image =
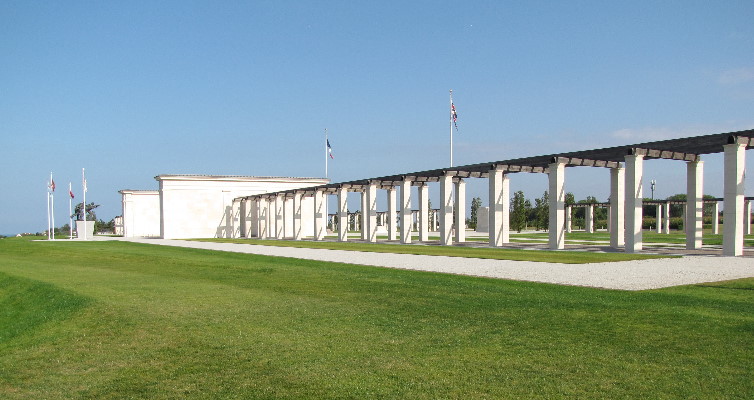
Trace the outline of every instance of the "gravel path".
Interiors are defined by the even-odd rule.
[[[151,244],[255,254],[404,269],[526,281],[626,290],[643,290],[690,284],[754,277],[754,259],[746,257],[697,256],[686,256],[682,258],[641,260],[620,262],[581,264],[566,264],[437,256],[414,255],[268,246],[245,244],[220,243],[157,239],[117,238],[121,240]]]

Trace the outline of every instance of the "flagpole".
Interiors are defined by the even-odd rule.
[[[453,105],[452,98],[452,94],[453,90],[451,88],[450,93],[449,118],[450,138],[450,167],[453,167],[453,125],[452,106]]]
[[[73,226],[73,217],[72,198],[71,196],[72,192],[72,184],[69,180],[69,240],[73,239],[72,233],[73,231],[72,224]]]
[[[328,178],[328,165],[329,159],[328,161],[329,156],[328,155],[328,147],[327,145],[328,141],[327,128],[325,128],[325,139],[326,137],[325,145],[324,150],[325,148],[325,158],[326,162],[325,165],[325,178]]]
[[[86,210],[86,191],[87,191],[85,175],[85,170],[86,169],[82,168],[82,186],[83,192],[82,199],[83,225],[83,237],[80,236],[79,239],[85,240],[87,239],[86,224],[86,219],[87,215]]]
[[[50,223],[51,225],[50,218],[50,191],[49,182],[46,184],[48,185],[46,193],[46,201],[47,215],[48,231],[47,229],[48,237],[48,241],[50,238]]]
[[[55,227],[54,210],[54,181],[52,176],[52,172],[51,171],[50,178],[52,193],[51,191],[50,196],[51,202],[50,200],[51,208],[51,228],[50,232],[52,241],[53,240],[55,240],[54,231]]]

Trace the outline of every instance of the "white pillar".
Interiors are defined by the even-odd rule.
[[[611,206],[608,204],[606,207],[607,212],[606,231],[609,233],[611,233],[612,228],[610,227],[612,226],[611,221],[611,217],[612,215],[611,210]]]
[[[232,201],[231,206],[231,210],[229,229],[227,237],[232,238],[236,238],[240,237],[241,231],[240,222],[243,218],[241,214],[241,201]]]
[[[723,238],[723,255],[728,256],[739,256],[743,254],[744,226],[744,183],[745,153],[746,145],[735,143],[722,146],[724,149],[724,183]]]
[[[340,187],[337,190],[338,214],[338,240],[342,242],[347,241],[348,225],[349,225],[348,220],[347,197],[348,192],[346,188]]]
[[[388,239],[392,241],[397,239],[396,218],[397,205],[396,198],[396,188],[392,186],[387,189],[387,198],[388,206],[387,221]]]
[[[670,224],[671,220],[670,209],[670,203],[669,201],[664,204],[664,220],[663,233],[665,234],[669,234],[670,232]]]
[[[594,204],[590,204],[586,206],[585,211],[585,229],[586,233],[594,233]]]
[[[240,237],[249,238],[250,226],[249,219],[248,217],[251,210],[247,199],[241,199],[240,202]]]
[[[365,215],[366,221],[365,225],[366,225],[365,229],[367,237],[366,237],[369,242],[377,242],[377,236],[377,188],[375,183],[370,183],[367,187],[365,192],[366,196],[366,206],[367,206]]]
[[[266,238],[275,238],[276,221],[275,210],[275,199],[270,197],[266,198]]]
[[[712,233],[716,235],[719,234],[719,205],[717,201],[715,201],[711,204],[713,205],[712,210],[712,212],[713,210],[711,224],[712,222]]]
[[[625,251],[628,253],[634,253],[642,250],[642,214],[643,192],[642,182],[643,176],[643,155],[625,155],[626,164],[625,183],[625,228],[626,232],[625,241]]]
[[[418,187],[419,209],[419,241],[428,241],[429,222],[428,197],[428,186],[423,183]]]
[[[455,241],[459,243],[465,242],[465,229],[466,225],[465,216],[466,190],[466,182],[462,179],[459,178],[457,182],[455,182],[455,225],[456,229],[455,234]]]
[[[749,200],[744,200],[744,222],[743,220],[744,226],[744,234],[749,236],[752,232],[751,216],[752,208],[751,201]]]
[[[572,231],[572,213],[573,209],[571,205],[566,205],[565,208],[565,227],[566,233],[571,233]]]
[[[703,161],[687,162],[687,208],[686,212],[688,227],[686,230],[686,249],[702,249],[703,223]]]
[[[565,189],[564,178],[565,164],[561,162],[557,162],[549,165],[549,194],[548,198],[549,204],[549,249],[563,249],[565,241],[564,223],[565,221]]]
[[[611,187],[609,214],[609,222],[611,238],[610,241],[610,246],[615,249],[625,244],[624,239],[624,208],[625,194],[624,181],[625,169],[620,167],[610,169]]]
[[[489,245],[492,247],[499,247],[509,242],[509,181],[509,177],[500,169],[492,169],[489,173],[489,210],[488,214],[489,224]]]
[[[247,207],[248,214],[247,233],[247,238],[252,237],[259,237],[259,210],[260,204],[257,198],[247,200],[248,209]]]
[[[293,240],[301,240],[303,235],[302,218],[302,203],[303,197],[301,193],[295,192],[293,195]]]
[[[401,217],[400,236],[401,243],[407,244],[412,242],[411,233],[412,214],[411,209],[412,204],[411,195],[411,180],[405,180],[400,183],[401,192],[400,196],[401,200],[401,209],[400,213]]]
[[[361,214],[360,229],[360,236],[362,240],[368,240],[368,222],[367,224],[368,217],[368,213],[367,188],[363,188],[360,194],[361,205],[361,209],[360,216]]]
[[[277,195],[275,198],[274,208],[275,224],[275,233],[274,235],[276,239],[284,239],[284,222],[283,218],[284,206],[285,198],[281,195]]]
[[[268,222],[269,206],[268,199],[259,197],[261,198],[256,198],[257,204],[256,208],[258,215],[257,221],[258,225],[258,238],[263,239],[267,239],[269,234],[268,228],[269,226]]]
[[[440,177],[440,226],[440,243],[444,245],[452,245],[452,226],[453,214],[452,177],[447,175]]]
[[[327,194],[321,190],[316,190],[313,197],[314,211],[313,221],[314,227],[314,239],[318,241],[324,240],[326,232],[327,222]]]

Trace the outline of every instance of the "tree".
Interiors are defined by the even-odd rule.
[[[576,203],[575,201],[575,197],[572,192],[567,192],[565,195],[565,204],[567,205],[571,205]]]
[[[535,225],[536,229],[540,230],[547,230],[549,226],[549,200],[548,191],[544,191],[542,198],[535,199],[535,204],[536,216]]]
[[[518,191],[514,193],[514,195],[511,204],[511,222],[510,220],[511,229],[515,230],[520,233],[526,226],[527,215],[526,204],[526,200],[523,191]]]
[[[467,223],[470,229],[476,229],[478,221],[478,210],[482,205],[482,200],[478,197],[473,197],[471,204],[471,210],[469,219]]]

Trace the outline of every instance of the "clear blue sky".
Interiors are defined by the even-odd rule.
[[[0,234],[46,229],[45,183],[52,170],[57,184],[57,225],[66,223],[67,198],[63,189],[71,180],[79,200],[81,167],[86,167],[89,184],[87,199],[100,204],[99,217],[106,220],[120,214],[120,189],[157,189],[157,174],[210,174],[296,176],[324,176],[323,129],[328,128],[336,159],[330,165],[331,179],[340,181],[443,167],[448,164],[448,89],[454,89],[460,132],[455,138],[455,163],[462,164],[744,129],[754,128],[754,1],[571,2],[439,1],[414,2],[290,1],[221,2],[62,2],[2,1],[0,5],[0,177]],[[657,198],[685,191],[685,167],[679,163],[654,161],[645,163],[645,178],[658,180]],[[567,171],[567,189],[580,198],[592,194],[604,201],[608,191],[608,172],[573,167]],[[512,188],[537,198],[547,187],[544,175],[520,174],[512,178]],[[720,157],[706,157],[705,193],[722,195]],[[486,198],[483,180],[469,183],[469,195]]]

